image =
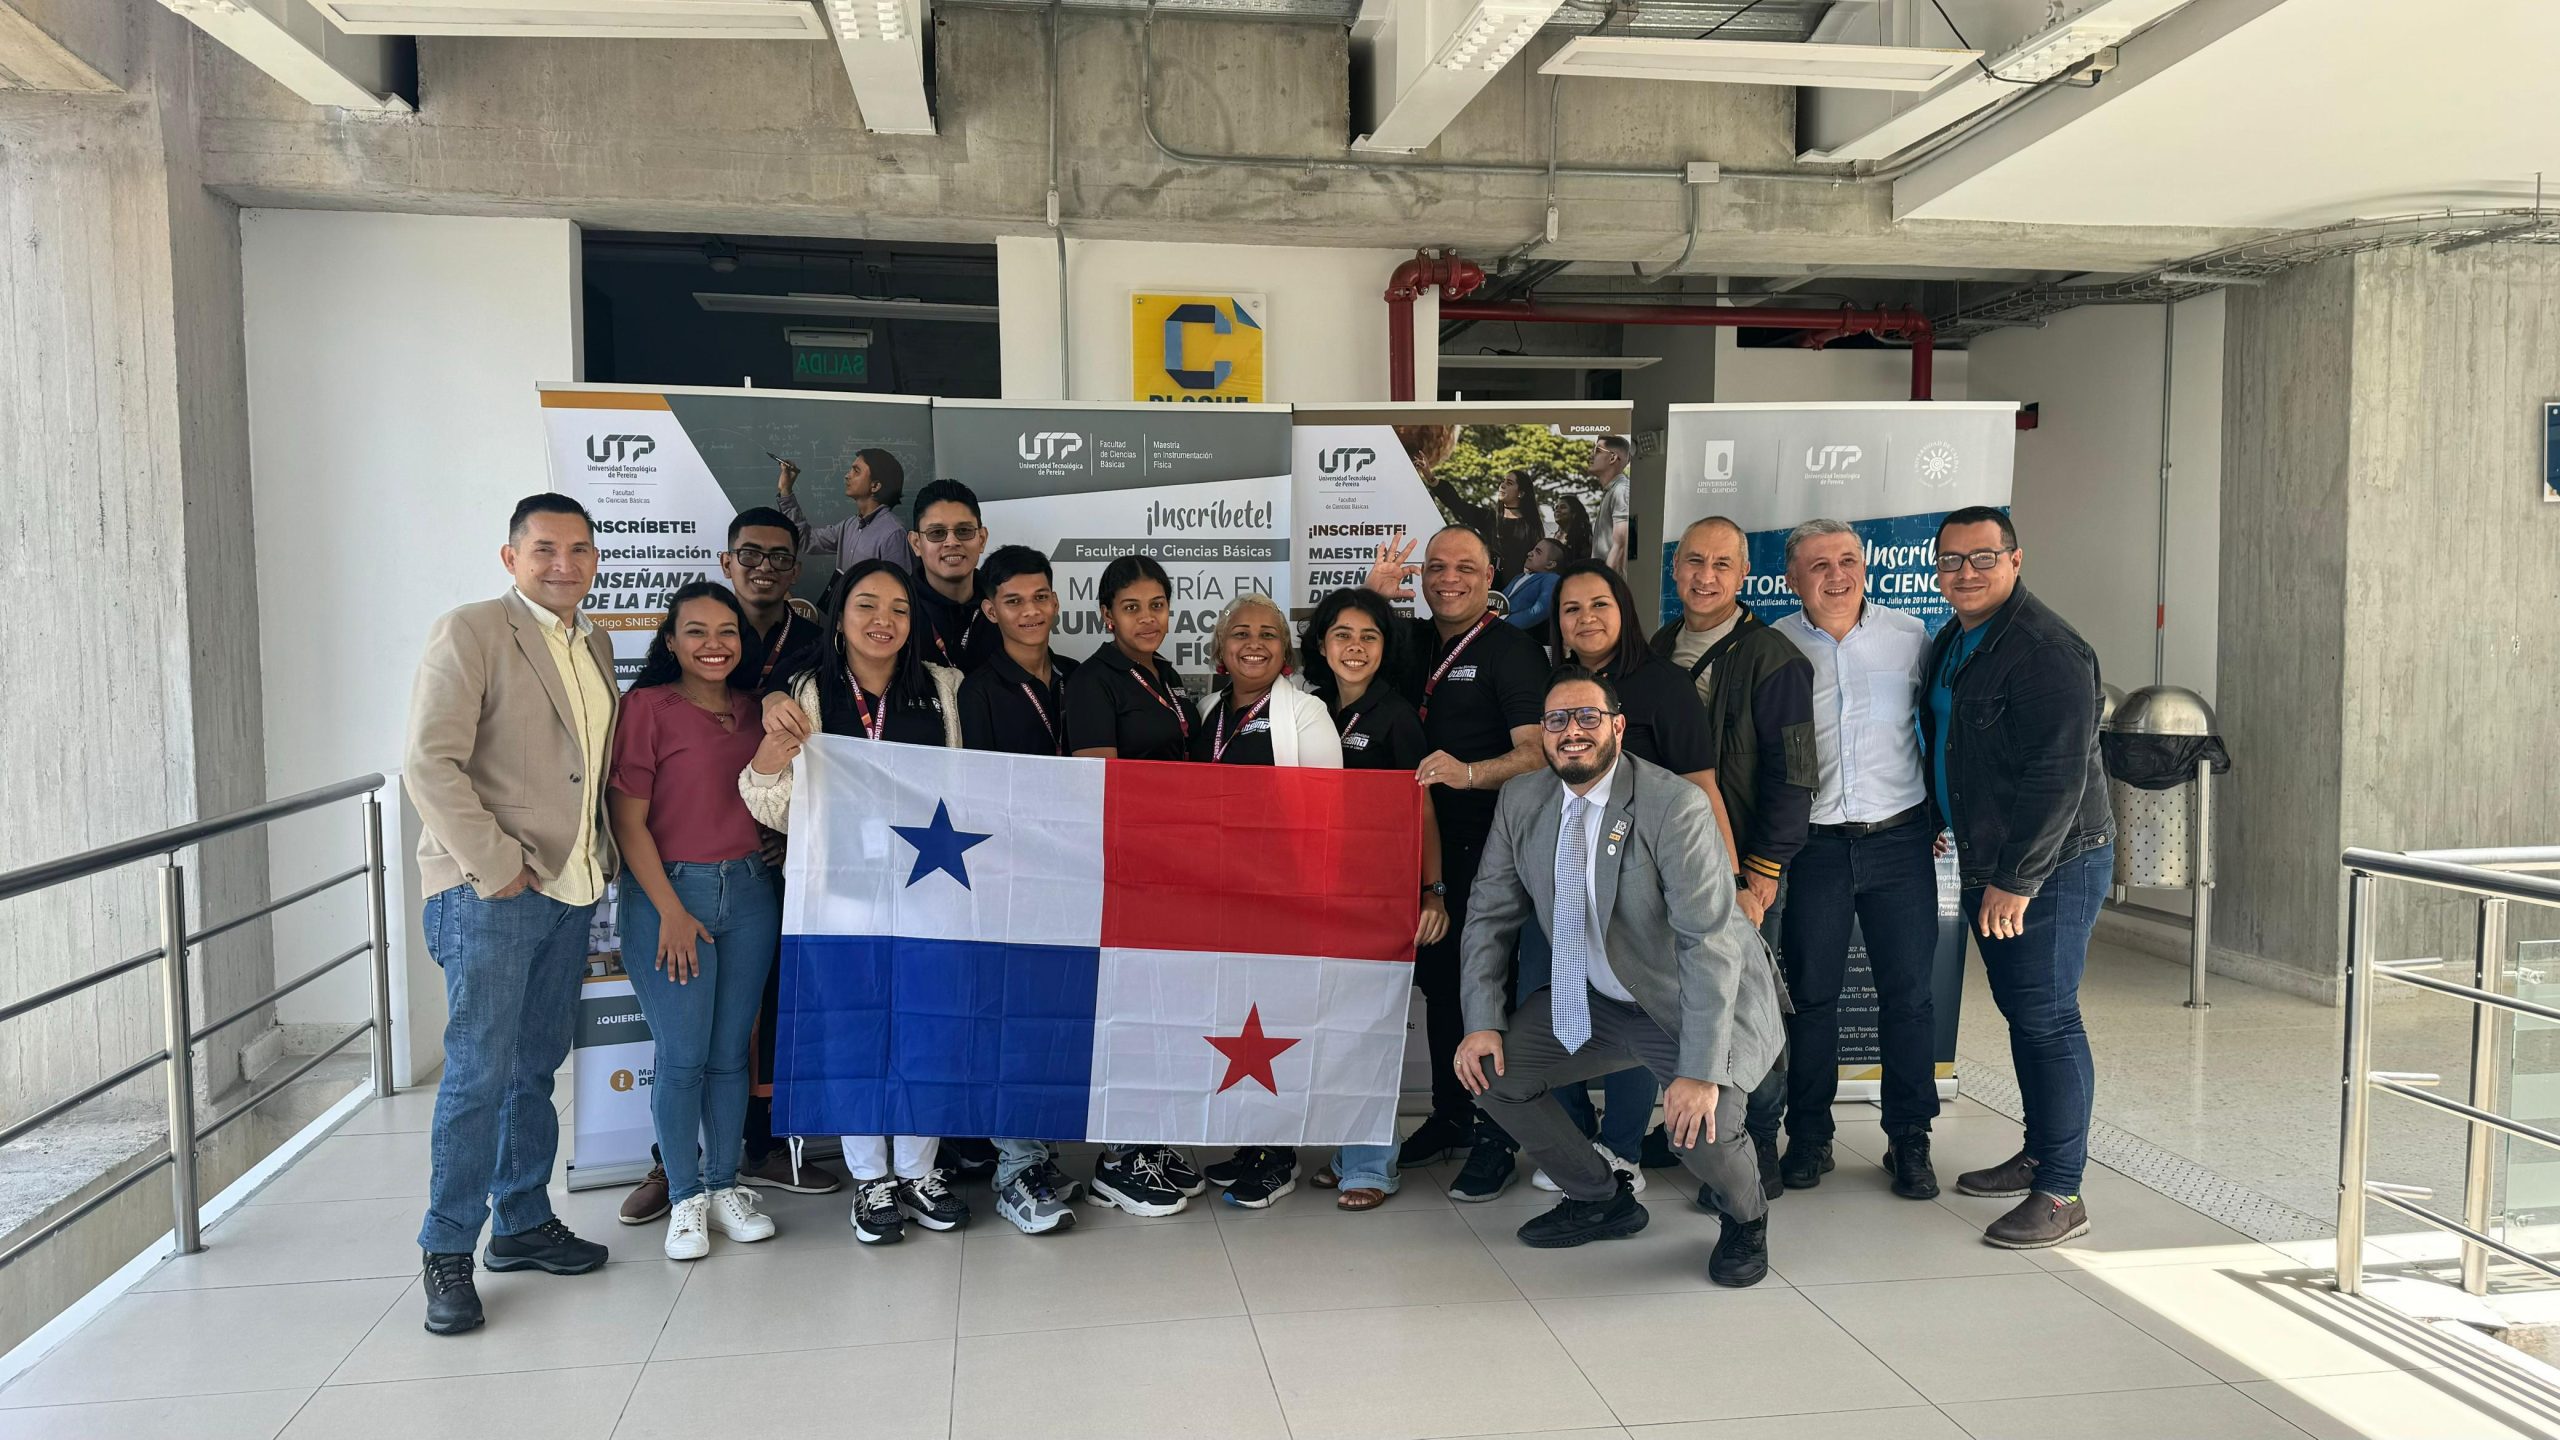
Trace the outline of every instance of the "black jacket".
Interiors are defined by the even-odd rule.
[[[1804,845],[1817,772],[1811,664],[1795,645],[1742,606],[1733,629],[1692,667],[1682,667],[1698,686],[1719,751],[1716,764],[1717,781],[1740,852],[1737,863],[1774,878]],[[1671,661],[1683,624],[1676,619],[1655,632],[1650,644],[1654,654]]]
[[[1940,737],[1926,689],[1919,710],[1923,741],[1933,766],[1943,745],[1953,815],[1937,815],[1938,823],[1954,830],[1963,885],[1969,889],[1987,885],[2032,898],[2059,864],[2113,840],[2114,824],[2098,739],[2101,686],[2096,656],[2075,630],[2021,585],[1985,624],[1986,632],[1954,677],[1949,734]],[[1951,619],[1934,640],[1922,677],[1933,688],[1962,625]]]

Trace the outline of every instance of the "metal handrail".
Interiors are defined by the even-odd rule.
[[[168,1128],[165,1148],[78,1205],[0,1250],[0,1269],[12,1264],[165,1166],[172,1171],[173,1236],[179,1254],[203,1249],[196,1151],[201,1143],[283,1090],[361,1036],[371,1035],[372,1085],[377,1096],[394,1094],[381,799],[385,776],[375,773],[0,875],[0,902],[155,857],[162,859],[158,874],[161,944],[153,949],[0,1007],[0,1024],[38,1010],[159,961],[162,979],[164,1047],[0,1130],[3,1146],[159,1066],[164,1066]],[[207,841],[349,800],[360,801],[362,863],[190,934],[186,921],[186,873],[178,852]],[[200,1127],[195,1113],[193,1044],[257,1013],[364,953],[371,955],[373,1015]],[[360,877],[366,880],[368,932],[366,940],[198,1029],[193,1027],[187,961],[192,948]]]
[[[2486,1293],[2488,1259],[2497,1254],[2559,1279],[2560,1265],[2490,1235],[2496,1136],[2505,1135],[2560,1150],[2560,1134],[2498,1114],[2499,1017],[2513,1014],[2560,1022],[2560,1008],[2502,993],[2510,947],[2507,908],[2511,901],[2560,907],[2560,881],[2516,872],[2560,868],[2560,847],[2503,847],[2410,852],[2348,849],[2340,859],[2349,876],[2345,964],[2345,1033],[2337,1237],[2337,1287],[2343,1294],[2361,1293],[2366,1206],[2374,1203],[2461,1238],[2461,1287],[2472,1295]],[[2419,1089],[2434,1078],[2372,1069],[2371,1063],[2373,991],[2376,978],[2463,1001],[2472,1012],[2468,1103]],[[2379,1091],[2464,1120],[2467,1128],[2463,1217],[2459,1221],[2413,1202],[2426,1191],[2368,1178],[2370,1096]],[[2383,962],[2373,959],[2374,886],[2385,877],[2476,896],[2477,920],[2471,985],[2420,973],[2444,961]]]

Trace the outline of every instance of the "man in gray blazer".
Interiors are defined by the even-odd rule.
[[[431,1140],[431,1194],[420,1234],[429,1332],[458,1334],[482,1323],[471,1252],[493,1217],[487,1267],[580,1275],[605,1263],[606,1247],[577,1237],[554,1215],[547,1189],[559,1137],[552,1079],[570,1049],[592,915],[617,862],[603,806],[617,703],[610,638],[579,612],[597,574],[598,554],[587,512],[568,496],[542,493],[517,504],[500,557],[514,583],[502,597],[461,606],[432,626],[413,694],[403,782],[424,830],[419,848],[426,947],[445,975],[449,1011]]]
[[[1559,1248],[1636,1234],[1649,1217],[1627,1183],[1591,1148],[1552,1092],[1638,1063],[1661,1082],[1672,1146],[1724,1219],[1707,1271],[1717,1285],[1748,1286],[1766,1276],[1766,1200],[1743,1119],[1748,1093],[1775,1063],[1783,1037],[1776,969],[1759,935],[1736,904],[1732,869],[1704,794],[1683,778],[1620,752],[1625,723],[1614,686],[1576,666],[1551,680],[1542,717],[1547,773],[1520,776],[1503,787],[1463,937],[1463,1005],[1469,1030],[1456,1055],[1459,1077],[1482,1106],[1562,1188],[1562,1201],[1517,1232],[1528,1246]],[[1533,916],[1553,942],[1552,982],[1505,1014],[1515,934]]]

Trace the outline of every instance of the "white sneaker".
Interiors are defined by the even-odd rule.
[[[1618,1157],[1601,1142],[1594,1141],[1591,1146],[1615,1174],[1630,1178],[1632,1192],[1640,1194],[1646,1188],[1646,1177],[1639,1166]],[[1560,1193],[1560,1187],[1541,1167],[1532,1174],[1531,1183],[1535,1188],[1552,1193]]]
[[[710,1198],[707,1194],[699,1193],[674,1203],[670,1210],[664,1248],[667,1259],[683,1261],[697,1260],[707,1255],[710,1249],[707,1227],[707,1220]]]
[[[758,1192],[744,1187],[733,1186],[710,1193],[710,1216],[729,1240],[741,1243],[750,1243],[772,1238],[777,1228],[773,1218],[760,1212]]]

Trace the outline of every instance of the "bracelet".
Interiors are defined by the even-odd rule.
[[[1472,763],[1467,763],[1465,767],[1466,789],[1474,790],[1473,770]]]

